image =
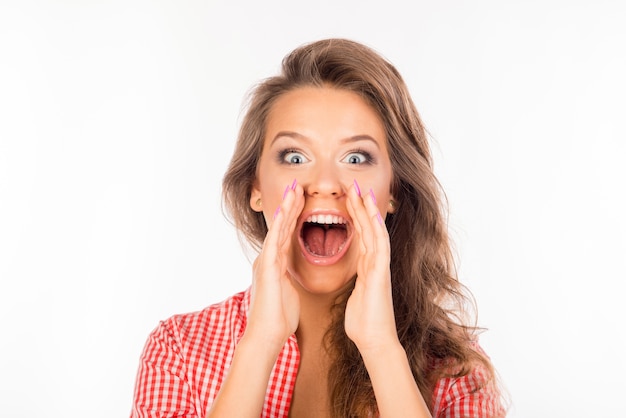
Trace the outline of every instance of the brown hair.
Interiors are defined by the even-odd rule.
[[[440,377],[466,375],[476,364],[484,366],[493,380],[494,372],[487,358],[473,348],[476,328],[465,324],[465,308],[471,305],[471,299],[457,280],[445,220],[443,191],[434,175],[427,134],[406,86],[398,71],[385,59],[366,45],[344,39],[327,39],[300,46],[283,59],[281,75],[266,79],[254,89],[241,128],[233,157],[223,180],[223,195],[225,208],[238,230],[255,248],[259,249],[267,231],[263,215],[252,210],[249,201],[258,161],[262,150],[267,117],[276,99],[286,92],[304,86],[325,86],[352,91],[360,95],[378,112],[385,126],[394,179],[390,189],[397,203],[395,213],[387,216],[386,223],[390,235],[393,302],[399,339],[405,350],[417,384],[428,405],[432,406],[432,393],[436,382]],[[332,412],[335,417],[360,417],[376,411],[376,404],[370,380],[358,350],[344,332],[343,315],[348,294],[337,303],[335,319],[326,335],[326,345],[332,361],[328,379]]]

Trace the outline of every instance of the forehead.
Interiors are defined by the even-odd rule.
[[[369,135],[384,143],[386,138],[384,126],[380,117],[376,111],[366,100],[356,93],[346,90],[327,87],[302,87],[287,92],[277,99],[270,110],[267,121],[266,132],[266,140],[275,136],[280,131],[292,131],[308,137],[335,139],[358,135]]]

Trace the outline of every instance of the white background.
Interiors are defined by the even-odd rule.
[[[620,1],[431,1],[249,1],[247,5],[224,1],[3,1],[0,17],[0,417],[123,417],[129,414],[138,359],[147,335],[160,320],[176,313],[197,310],[249,286],[249,263],[220,208],[220,180],[232,151],[245,94],[257,80],[275,73],[283,56],[299,44],[325,37],[349,37],[374,47],[395,64],[405,78],[432,137],[436,168],[450,201],[450,228],[458,251],[461,280],[471,288],[479,305],[479,323],[489,330],[481,337],[514,401],[510,417],[580,417],[621,415],[626,383],[623,286],[626,243],[625,207],[626,13]]]

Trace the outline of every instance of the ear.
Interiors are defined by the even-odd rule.
[[[395,212],[399,204],[397,200],[395,199],[393,195],[391,195],[390,198],[387,209],[387,213],[392,214]]]
[[[250,201],[249,201],[251,209],[256,212],[262,212],[263,209],[261,197],[261,192],[259,188],[258,187],[258,182],[255,180],[253,184],[250,196]]]

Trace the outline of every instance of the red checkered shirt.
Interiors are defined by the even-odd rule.
[[[197,312],[174,316],[164,321],[150,334],[141,357],[136,383],[131,418],[160,418],[171,417],[204,418],[216,396],[230,366],[236,346],[244,332],[250,300],[250,288],[224,301]],[[482,369],[476,367],[469,375],[459,378],[444,378],[439,381],[434,390],[433,416],[442,418],[503,416],[498,390],[491,384],[485,384],[486,375]],[[270,376],[261,417],[266,418],[287,417],[295,384],[300,356],[296,339],[293,335],[286,343],[278,357]]]

